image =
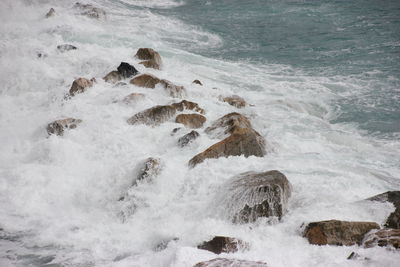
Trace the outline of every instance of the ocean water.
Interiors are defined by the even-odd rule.
[[[152,0],[86,0],[108,12],[106,20],[93,20],[80,15],[72,6],[77,1],[21,0],[3,0],[0,6],[0,266],[159,266],[188,267],[217,256],[209,252],[196,249],[197,244],[216,235],[234,236],[249,242],[250,250],[220,256],[266,262],[271,266],[398,266],[400,254],[383,248],[312,246],[301,236],[304,224],[312,221],[333,219],[384,222],[394,207],[386,203],[364,202],[365,198],[390,190],[400,190],[400,103],[400,60],[400,2],[387,0],[326,1]],[[179,126],[171,120],[157,127],[127,125],[126,119],[145,108],[176,101],[157,88],[153,90],[132,86],[113,86],[102,81],[101,77],[117,67],[122,60],[133,64],[139,71],[151,73],[188,88],[187,99],[196,102],[206,110],[207,125],[227,113],[238,110],[218,100],[219,96],[238,94],[253,104],[239,111],[251,119],[253,126],[270,144],[273,151],[264,157],[234,157],[208,160],[192,169],[187,166],[189,159],[217,141],[199,130],[201,137],[185,149],[176,145],[179,135],[171,136],[171,130]],[[260,219],[255,223],[235,225],[228,220],[215,201],[224,193],[224,185],[235,175],[248,171],[266,171],[275,169],[285,174],[293,187],[287,213],[280,222]],[[153,182],[131,187],[139,163],[149,156],[162,158],[163,171]],[[139,47],[151,47],[160,52],[164,65],[161,71],[143,68],[133,56]],[[62,117],[75,117],[83,120],[82,124],[62,137],[48,136],[45,129],[49,122]],[[96,77],[98,82],[93,88],[67,101],[64,97],[76,77]],[[118,101],[132,92],[145,93],[145,99],[128,106]],[[66,42],[75,45],[77,50],[61,53],[55,47]],[[352,250],[371,260],[345,260]],[[51,6],[56,9],[56,16],[46,20],[44,16]],[[157,245],[170,240],[164,251],[156,249]],[[194,79],[200,79],[205,86],[191,84]],[[122,195],[128,195],[127,201],[117,201]]]

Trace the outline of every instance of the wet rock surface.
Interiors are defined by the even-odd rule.
[[[178,144],[180,147],[184,147],[188,145],[200,136],[200,135],[196,130],[195,132],[194,130],[189,133],[185,135],[178,139]]]
[[[232,113],[227,114],[213,122],[212,125],[206,128],[205,132],[210,135],[214,137],[221,138],[233,133],[236,130],[240,128],[245,128],[252,129],[252,126],[250,120],[245,116],[239,113],[234,112]]]
[[[267,263],[260,262],[243,260],[233,259],[220,258],[216,258],[208,261],[205,261],[197,263],[194,267],[268,267]]]
[[[85,78],[79,78],[75,80],[74,81],[69,91],[70,96],[75,96],[76,94],[83,93],[88,88],[92,87],[94,79],[89,80]]]
[[[50,135],[54,134],[55,135],[61,136],[63,135],[65,130],[68,129],[73,129],[77,127],[77,125],[81,123],[83,121],[79,119],[70,118],[66,118],[66,119],[57,120],[49,124],[48,125],[46,129],[48,134]]]
[[[146,60],[139,63],[140,64],[141,64],[148,68],[160,69],[162,64],[161,57],[158,52],[151,48],[139,48],[135,56],[137,59]]]
[[[123,98],[122,102],[126,104],[130,104],[135,103],[144,99],[145,97],[145,95],[141,93],[132,93],[128,95]]]
[[[329,220],[327,221],[313,222],[308,224],[305,230],[304,235],[308,240],[310,244],[321,245],[328,245],[349,246],[357,244],[360,245],[365,235],[371,230],[380,228],[378,224],[374,222],[359,222],[349,221]]]
[[[373,231],[367,234],[364,239],[363,244],[364,247],[369,248],[377,246],[384,247],[391,247],[396,249],[400,249],[400,229],[380,229],[382,230]]]
[[[164,79],[160,79],[153,75],[149,74],[142,74],[138,76],[137,76],[130,81],[130,83],[140,87],[150,88],[154,89],[159,83],[171,97],[184,97],[186,94],[186,90],[183,86],[179,86],[175,85],[169,81]]]
[[[64,52],[74,50],[78,49],[77,48],[76,46],[69,44],[65,44],[61,45],[58,45],[57,48],[60,52]]]
[[[206,117],[202,116],[204,115],[196,114],[180,114],[176,117],[175,122],[180,123],[186,126],[186,127],[194,129],[201,128],[206,121]]]
[[[204,85],[200,82],[202,81],[200,81],[196,79],[197,80],[195,80],[191,83],[196,84],[203,86],[201,85]]]
[[[80,14],[91,18],[98,19],[105,19],[106,17],[106,12],[102,9],[94,6],[90,4],[83,4],[78,2],[77,1],[73,7],[81,12],[80,13]]]
[[[239,239],[230,237],[220,236],[216,236],[212,239],[204,242],[196,248],[210,251],[216,254],[225,253],[234,253],[238,251],[243,249],[248,248],[249,245],[243,241]]]
[[[121,74],[123,78],[129,78],[138,74],[139,73],[138,70],[135,69],[135,67],[126,62],[121,62],[117,69],[117,71]]]
[[[125,78],[117,71],[111,71],[111,72],[107,74],[107,75],[103,77],[103,80],[110,83],[117,83],[117,82],[122,80]]]
[[[237,108],[242,108],[246,106],[247,104],[245,100],[241,97],[236,95],[235,95],[228,97],[224,97],[222,100],[227,103]]]
[[[385,227],[391,228],[400,229],[400,191],[390,191],[371,197],[366,200],[384,202],[388,202],[392,203],[395,207],[395,211],[392,212],[387,219],[385,225]]]
[[[146,159],[143,163],[141,163],[138,175],[136,179],[136,181],[140,181],[144,180],[149,181],[161,173],[162,168],[161,159],[152,157]]]

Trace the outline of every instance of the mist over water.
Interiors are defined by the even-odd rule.
[[[234,236],[250,243],[250,250],[221,256],[266,262],[271,266],[398,266],[399,254],[382,248],[311,246],[302,236],[302,225],[312,221],[332,219],[383,222],[393,209],[392,204],[361,201],[382,192],[400,189],[399,94],[399,1],[222,1],[171,1],[97,0],[86,1],[107,11],[107,20],[95,20],[79,15],[72,7],[76,1],[7,0],[0,3],[0,196],[0,266],[192,266],[197,262],[214,258],[215,254],[195,248],[198,244],[216,235]],[[177,146],[179,135],[171,136],[171,130],[181,125],[169,121],[157,127],[127,125],[126,119],[147,108],[179,101],[156,89],[152,90],[131,85],[114,87],[100,79],[123,61],[131,63],[142,73],[147,72],[186,87],[189,100],[197,103],[206,110],[206,127],[225,114],[239,110],[218,100],[219,95],[239,94],[251,105],[239,111],[250,118],[253,126],[273,146],[273,152],[262,158],[242,156],[207,160],[191,170],[186,164],[192,157],[218,141],[199,130],[201,136],[187,148]],[[232,223],[219,213],[215,200],[231,178],[248,171],[278,170],[285,174],[294,188],[287,206],[288,212],[280,222],[260,219],[254,223],[238,225]],[[156,180],[132,187],[138,164],[148,157],[160,157],[164,168]],[[145,69],[133,55],[139,47],[151,47],[160,52],[164,65],[163,70]],[[61,136],[46,136],[46,124],[63,117],[80,118],[83,124]],[[80,77],[96,77],[98,82],[93,88],[68,100],[64,98],[74,79]],[[129,106],[119,101],[132,92],[145,93],[145,99]],[[63,53],[58,52],[56,46],[65,43],[74,44],[79,49]],[[352,251],[369,258],[370,262],[345,260]],[[56,16],[46,20],[44,16],[51,6],[56,9]],[[165,250],[157,251],[157,245],[171,240]],[[205,86],[192,85],[193,79],[200,79]],[[128,196],[129,201],[117,201],[122,196]]]

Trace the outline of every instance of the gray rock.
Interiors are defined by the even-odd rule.
[[[67,129],[73,129],[77,127],[77,125],[81,123],[83,121],[79,119],[70,118],[66,118],[66,119],[57,120],[49,124],[48,125],[46,129],[48,134],[51,135],[53,134],[61,136],[64,134],[64,130]]]

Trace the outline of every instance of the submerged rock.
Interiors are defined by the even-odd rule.
[[[77,47],[70,44],[65,44],[61,45],[58,45],[57,48],[60,52],[63,52],[72,50],[76,50],[77,48]]]
[[[141,166],[138,175],[135,182],[144,180],[149,181],[160,174],[162,169],[161,160],[162,159],[156,158],[151,157],[147,159],[141,164]]]
[[[154,50],[150,48],[139,48],[135,56],[137,59],[146,60],[139,63],[140,64],[141,64],[148,68],[160,69],[161,67],[162,62],[159,53]]]
[[[110,83],[115,83],[124,79],[124,77],[117,71],[111,71],[111,72],[107,74],[107,75],[103,77],[103,80]]]
[[[45,17],[48,18],[55,16],[55,9],[54,8],[50,8],[50,10],[46,13]]]
[[[245,100],[241,97],[236,95],[235,95],[228,97],[224,97],[223,100],[222,98],[223,102],[226,102],[231,105],[237,108],[242,108],[246,106],[247,104]]]
[[[132,93],[128,95],[123,98],[122,102],[126,103],[124,104],[129,104],[137,102],[144,99],[145,97],[145,95],[141,93]]]
[[[200,136],[200,135],[196,130],[195,132],[194,130],[189,133],[185,135],[178,139],[178,144],[180,147],[184,147],[191,143],[192,142]]]
[[[267,263],[260,262],[243,260],[233,259],[220,258],[216,258],[208,261],[205,261],[197,263],[194,267],[268,267]]]
[[[310,244],[321,245],[328,245],[351,246],[356,244],[360,245],[365,235],[371,230],[380,228],[378,224],[374,222],[359,222],[349,221],[329,220],[327,221],[313,222],[308,224],[305,230],[304,235],[308,240]]]
[[[242,250],[248,248],[249,245],[243,241],[242,240],[230,237],[219,236],[215,236],[213,239],[204,242],[196,248],[210,251],[216,254],[225,253],[234,253],[238,251],[238,250]]]
[[[83,121],[79,119],[70,118],[66,118],[66,119],[57,120],[49,124],[48,125],[46,129],[47,129],[47,133],[50,135],[54,134],[60,136],[61,136],[64,134],[64,130],[67,129],[73,129],[77,127],[77,125],[81,123]]]
[[[384,247],[392,247],[396,249],[400,249],[400,229],[382,229],[377,231],[373,231],[367,234],[364,239],[363,244],[364,247],[369,248],[377,246]]]
[[[154,126],[162,123],[172,118],[178,111],[189,110],[193,110],[204,114],[204,110],[199,107],[197,103],[192,102],[184,100],[183,101],[169,105],[160,106],[156,106],[145,110],[136,114],[127,120],[128,124],[145,124]]]
[[[76,9],[82,10],[80,14],[91,18],[100,19],[105,19],[106,17],[106,13],[103,9],[99,8],[96,7],[90,4],[82,4],[78,2],[76,2],[74,6],[75,10]]]
[[[91,80],[89,80],[85,78],[79,78],[75,80],[74,81],[69,91],[70,96],[73,96],[77,94],[82,93],[88,88],[92,87],[95,80],[93,77]]]
[[[391,228],[400,229],[400,191],[389,191],[384,193],[383,193],[367,199],[367,200],[383,202],[391,202],[395,207],[395,211],[391,213],[386,221],[385,226],[389,228]]]
[[[175,122],[184,124],[186,127],[195,129],[200,128],[202,127],[206,120],[206,117],[202,116],[204,115],[196,114],[180,114],[176,117]]]
[[[162,79],[162,80],[153,75],[149,74],[143,74],[133,78],[130,82],[130,83],[140,87],[151,88],[153,89],[159,84],[164,88],[171,97],[184,97],[186,94],[186,90],[183,86],[179,86],[175,85],[169,81],[167,80]]]

